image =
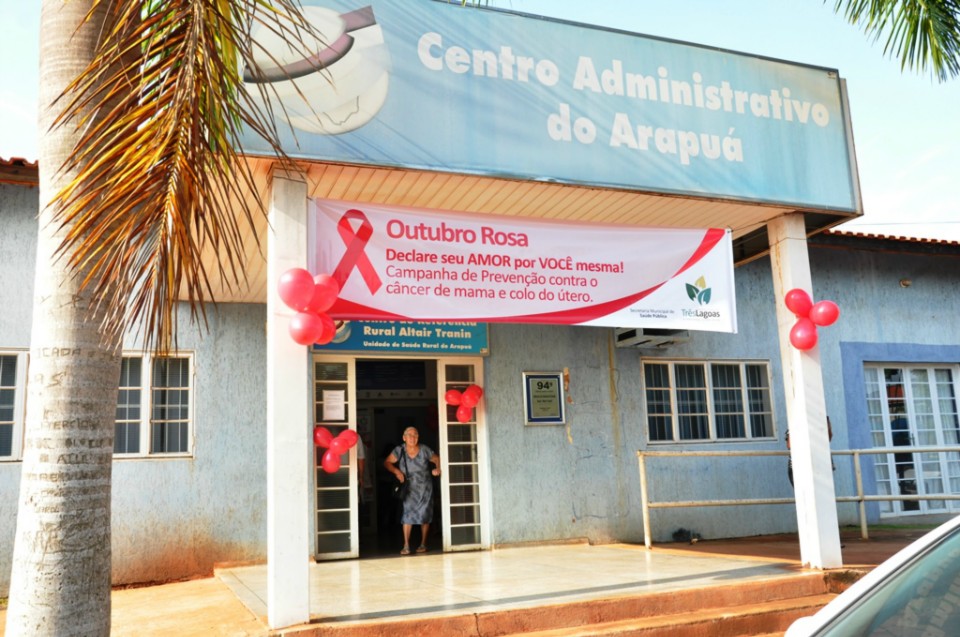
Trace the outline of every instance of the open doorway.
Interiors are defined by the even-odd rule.
[[[411,426],[418,428],[421,443],[440,453],[440,439],[437,394],[436,360],[431,359],[356,359],[357,430],[365,445],[366,460],[359,507],[359,552],[361,558],[398,555],[403,543],[400,521],[401,506],[389,496],[395,479],[383,466],[384,459],[401,443],[403,430]],[[442,548],[441,489],[438,481],[434,486],[433,522],[426,542],[432,552]],[[419,542],[419,527],[414,527],[412,541]]]
[[[364,443],[365,459],[363,489],[358,489],[359,449],[342,456],[339,468],[331,471],[321,466],[326,449],[316,447],[313,484],[315,491],[315,560],[325,560],[399,554],[402,543],[402,529],[389,493],[389,473],[382,468],[383,459],[400,443],[404,427],[417,426],[422,444],[432,447],[441,457],[442,476],[434,482],[434,510],[427,545],[432,550],[457,551],[490,548],[488,501],[484,485],[489,481],[485,463],[485,412],[480,404],[464,419],[459,408],[438,399],[452,389],[462,390],[482,379],[482,359],[476,357],[402,358],[379,358],[317,353],[313,361],[314,403],[314,425],[326,427],[335,437],[346,428],[356,428]],[[419,533],[410,539],[419,543]]]

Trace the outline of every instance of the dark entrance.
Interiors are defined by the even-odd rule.
[[[431,359],[358,359],[356,363],[357,429],[366,446],[366,464],[359,508],[360,558],[398,555],[403,542],[400,521],[400,506],[388,495],[395,478],[383,467],[383,462],[395,447],[402,444],[402,431],[411,426],[418,428],[421,442],[441,454],[438,427],[436,361]],[[440,483],[435,483],[433,520],[427,542],[431,552],[442,548]],[[414,527],[412,541],[419,542],[419,527]]]

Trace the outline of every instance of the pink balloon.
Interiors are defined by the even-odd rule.
[[[352,447],[358,443],[359,437],[356,431],[349,429],[345,429],[336,437],[343,439],[348,449]]]
[[[462,395],[460,405],[467,408],[471,409],[475,407],[478,402],[478,397],[475,392],[465,391]]]
[[[784,299],[786,307],[799,318],[806,318],[812,307],[812,300],[807,292],[798,288],[794,288],[786,293]]]
[[[329,274],[322,273],[317,275],[313,278],[314,286],[311,299],[306,310],[315,313],[322,313],[327,311],[336,301],[340,291],[339,283]]]
[[[278,291],[282,301],[290,308],[299,312],[304,311],[310,304],[314,291],[315,286],[313,277],[307,270],[300,268],[293,268],[282,274],[278,284]]]
[[[468,407],[465,405],[461,404],[458,408],[456,412],[456,418],[460,423],[464,423],[469,422],[472,418],[473,412],[472,408]]]
[[[293,317],[289,324],[289,332],[294,341],[302,345],[309,345],[314,343],[321,334],[323,329],[323,325],[319,317],[313,314],[309,314],[301,312]]]
[[[321,325],[321,329],[317,337],[314,341],[316,344],[323,345],[330,343],[336,334],[336,325],[332,318],[331,318],[326,314],[321,314],[317,315]]]
[[[332,433],[326,427],[318,426],[314,430],[314,442],[316,446],[323,448],[328,448],[333,439]]]
[[[324,471],[328,473],[334,473],[340,469],[341,463],[340,454],[336,453],[332,449],[325,452],[321,460],[321,465]]]
[[[800,318],[790,331],[790,341],[793,346],[800,350],[805,351],[810,349],[817,345],[818,338],[816,325],[809,318]]]
[[[461,391],[454,389],[449,389],[445,394],[444,398],[447,405],[456,406],[461,404],[462,396]]]
[[[350,446],[345,439],[338,435],[330,443],[329,448],[329,452],[333,452],[339,456],[345,453],[349,450]]]
[[[813,305],[809,315],[810,320],[819,326],[827,326],[831,325],[838,319],[840,311],[836,303],[828,300],[820,301]]]

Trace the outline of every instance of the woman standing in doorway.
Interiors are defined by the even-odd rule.
[[[419,524],[421,528],[421,542],[416,550],[419,554],[427,551],[426,543],[433,512],[433,482],[431,476],[440,476],[440,459],[437,453],[425,445],[419,444],[419,434],[417,428],[409,427],[404,430],[403,437],[404,444],[398,445],[384,461],[384,465],[401,483],[408,482],[408,487],[403,502],[402,523],[404,543],[401,555],[410,555],[410,538],[413,524]],[[430,468],[431,462],[435,468]]]

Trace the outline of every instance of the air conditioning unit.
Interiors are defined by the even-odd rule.
[[[662,349],[678,343],[689,341],[689,332],[685,330],[650,328],[615,328],[616,347],[648,349]]]

